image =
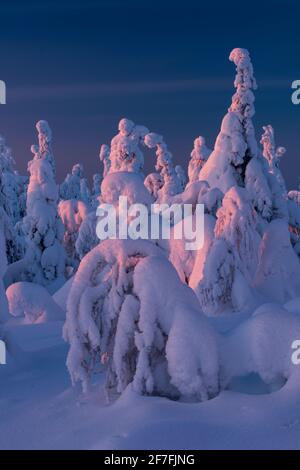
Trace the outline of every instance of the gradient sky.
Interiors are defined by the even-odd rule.
[[[35,122],[40,119],[48,120],[54,135],[54,148],[60,182],[75,162],[83,162],[88,177],[101,169],[98,158],[100,143],[108,143],[115,134],[119,118],[126,117],[164,136],[176,162],[186,166],[196,136],[205,135],[209,147],[213,147],[223,117],[229,105],[233,93],[234,65],[227,60],[233,47],[244,47],[250,51],[257,81],[255,127],[259,139],[263,124],[273,124],[278,144],[288,148],[282,166],[289,188],[297,187],[300,174],[300,106],[291,104],[291,82],[300,78],[299,32],[300,28],[300,1],[201,1],[152,0],[54,1],[14,0],[0,3],[0,78],[7,83],[7,105],[0,105],[0,130],[13,150],[18,169],[26,173],[27,163],[31,158],[30,145],[36,142]],[[154,157],[147,153],[147,170],[153,169]]]

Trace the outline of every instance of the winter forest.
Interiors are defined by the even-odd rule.
[[[261,129],[254,128],[256,79],[249,51],[237,47],[229,55],[234,77],[233,94],[212,149],[208,148],[204,135],[195,136],[185,168],[173,162],[172,151],[161,135],[126,118],[120,120],[116,134],[109,143],[99,142],[99,173],[94,175],[92,185],[85,176],[83,164],[76,162],[61,184],[56,179],[55,138],[46,119],[36,123],[37,141],[32,146],[27,176],[18,172],[9,143],[0,136],[0,339],[6,344],[6,365],[0,365],[0,448],[150,448],[276,448],[299,447],[300,433],[299,391],[300,367],[292,361],[293,343],[300,339],[300,189],[288,190],[279,165],[287,150],[276,143],[276,133],[269,122]],[[97,206],[107,202],[117,208],[119,196],[126,196],[130,204],[139,203],[149,206],[154,203],[204,205],[204,245],[196,251],[186,251],[184,239],[135,240],[99,239],[96,234]],[[144,154],[153,159],[153,173],[144,174]]]

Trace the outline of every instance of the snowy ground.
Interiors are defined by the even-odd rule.
[[[87,400],[78,390],[72,388],[65,364],[67,348],[61,338],[62,321],[49,324],[11,326],[8,338],[16,344],[14,353],[20,348],[22,354],[13,354],[19,358],[18,363],[13,363],[10,359],[8,365],[0,367],[0,449],[204,449],[249,449],[272,448],[277,449],[300,448],[300,394],[292,379],[279,391],[269,394],[254,376],[247,379],[247,383],[241,380],[234,385],[235,391],[224,391],[216,398],[204,403],[192,404],[175,402],[162,398],[137,396],[128,388],[119,400],[112,405],[108,405],[100,382],[96,384]],[[243,388],[254,391],[251,395],[242,393]]]

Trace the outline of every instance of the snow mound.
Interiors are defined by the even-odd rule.
[[[24,282],[19,282],[11,285],[6,291],[9,307],[9,311],[13,317],[23,317],[26,323],[43,323],[49,321],[63,320],[64,316],[63,310],[55,303],[51,296],[45,288],[37,284]]]

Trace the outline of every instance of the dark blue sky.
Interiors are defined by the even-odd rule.
[[[227,60],[232,47],[244,47],[249,49],[259,87],[256,93],[256,111],[255,123],[258,138],[263,124],[272,124],[275,128],[277,144],[286,146],[288,150],[282,165],[289,187],[297,187],[300,174],[300,107],[291,104],[291,81],[300,78],[300,3],[296,1],[207,1],[131,0],[76,1],[23,1],[0,1],[0,78],[7,82],[7,105],[0,107],[0,133],[4,134],[13,150],[18,167],[23,173],[31,156],[29,148],[36,140],[34,124],[38,119],[47,119],[53,129],[55,154],[60,181],[74,162],[83,161],[88,176],[99,170],[98,154],[101,143],[109,143],[116,130],[119,119],[125,116],[164,135],[176,161],[187,165],[194,138],[200,134],[206,136],[209,147],[213,147],[221,120],[229,105],[233,91],[234,65]],[[147,169],[153,168],[154,158],[148,155]]]

